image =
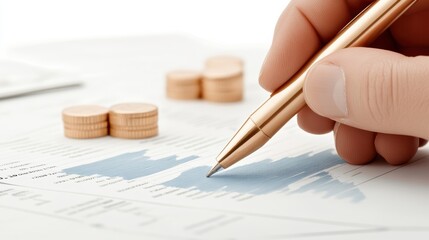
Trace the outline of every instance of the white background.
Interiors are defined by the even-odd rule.
[[[277,19],[290,0],[263,0],[256,1],[234,0],[0,0],[1,13],[0,22],[0,45],[2,49],[25,45],[56,41],[153,34],[166,33],[176,33],[187,34],[219,44],[234,46],[261,46],[268,49]]]

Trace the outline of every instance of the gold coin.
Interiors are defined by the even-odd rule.
[[[134,118],[128,117],[124,117],[120,115],[110,115],[109,120],[111,125],[120,126],[152,126],[157,124],[158,120],[158,115],[151,116],[147,117]]]
[[[79,106],[74,106],[66,108],[63,110],[62,115],[63,120],[65,123],[76,124],[85,124],[96,123],[100,122],[107,121],[108,115],[108,109],[104,107],[96,105],[77,105]]]
[[[196,94],[197,98],[200,94],[201,90],[201,86],[194,86],[188,85],[190,86],[178,86],[172,87],[174,86],[168,86],[166,89],[167,97],[169,93],[170,93],[187,96],[185,95],[195,96]]]
[[[72,130],[83,130],[81,131],[88,130],[95,130],[105,128],[109,127],[108,126],[108,122],[106,121],[102,122],[87,124],[76,124],[64,123],[64,128]]]
[[[228,79],[204,79],[203,83],[202,84],[202,90],[203,92],[210,91],[242,91],[243,89],[243,80],[242,76],[238,76]]]
[[[64,135],[69,138],[82,139],[96,138],[106,136],[108,135],[108,128],[99,129],[95,130],[78,130],[66,129],[65,127],[64,131]]]
[[[111,124],[110,129],[131,131],[137,131],[150,130],[158,127],[157,123],[150,125],[138,125],[134,126],[126,125],[115,125]]]
[[[200,72],[199,71],[185,70],[173,70],[175,71],[170,71],[166,76],[167,82],[167,86],[184,85],[199,85],[201,78],[202,77]]]
[[[158,114],[158,109],[155,105],[151,104],[143,103],[121,103],[123,104],[118,104],[111,107],[109,112],[110,116],[120,116],[127,117],[136,118],[143,117],[141,118],[153,116]]]
[[[217,102],[234,102],[241,101],[243,98],[243,94],[241,91],[237,92],[233,92],[235,91],[231,92],[204,92],[203,97],[203,99],[210,101]]]
[[[185,87],[168,87],[166,91],[166,94],[168,98],[184,100],[198,99],[201,95],[201,90],[200,86],[193,88],[187,86]]]
[[[238,57],[225,55],[221,55],[217,56],[214,56],[207,59],[205,65],[208,68],[221,66],[230,65],[236,65],[242,68],[244,67],[244,63],[242,59]]]
[[[140,139],[152,137],[158,135],[158,129],[156,126],[156,128],[145,130],[138,130],[134,131],[126,130],[122,130],[114,129],[114,128],[110,130],[110,135],[114,137],[120,138],[131,139]]]
[[[227,65],[223,66],[207,68],[203,71],[203,81],[207,80],[208,79],[227,79],[243,75],[243,70],[240,66],[236,65]]]
[[[166,90],[168,91],[172,90],[170,91],[191,92],[199,92],[201,88],[201,84],[197,84],[199,85],[186,85],[168,86],[167,85]]]

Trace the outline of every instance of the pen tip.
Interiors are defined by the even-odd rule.
[[[212,167],[210,171],[207,173],[206,177],[208,178],[213,175],[213,174],[217,172],[221,169],[222,169],[222,166],[218,163],[213,167]]]

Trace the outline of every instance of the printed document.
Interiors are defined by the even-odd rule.
[[[244,102],[221,104],[202,101],[177,101],[164,98],[164,70],[181,64],[179,53],[162,66],[162,61],[167,55],[158,56],[154,64],[160,67],[149,70],[135,66],[149,64],[152,50],[149,46],[137,61],[126,49],[118,47],[116,54],[126,55],[131,66],[121,66],[122,57],[108,62],[111,66],[95,66],[77,65],[86,73],[95,75],[80,87],[64,91],[0,101],[0,208],[2,213],[0,235],[12,237],[44,236],[48,238],[74,239],[83,236],[107,239],[243,239],[333,238],[352,239],[411,236],[429,236],[429,208],[427,202],[429,198],[429,151],[423,147],[409,164],[392,167],[379,158],[369,165],[359,166],[346,164],[336,155],[332,135],[314,136],[301,131],[293,119],[265,146],[239,163],[208,178],[205,173],[216,163],[216,156],[250,113],[268,96],[257,84],[257,69],[260,63],[252,60],[254,56],[243,50],[247,70]],[[67,106],[87,103],[107,106],[128,101],[150,102],[159,105],[159,133],[158,137],[141,140],[127,140],[108,137],[86,140],[65,139],[62,131],[61,110]],[[26,51],[33,57],[41,52],[40,59],[57,61],[55,54],[45,55],[51,47],[41,51],[42,46],[31,52],[29,48],[17,53],[23,56]],[[110,69],[116,67],[114,72],[97,75],[87,69]],[[63,53],[66,64],[73,64],[72,52]],[[196,64],[204,56],[191,56],[189,62]],[[141,39],[143,49],[147,40],[155,46],[157,41]],[[65,46],[52,46],[51,52],[57,49]],[[113,48],[119,45],[108,42]]]

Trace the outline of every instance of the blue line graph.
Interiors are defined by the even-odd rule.
[[[176,155],[174,155],[159,159],[153,159],[149,156],[146,156],[146,149],[141,151],[127,153],[106,159],[83,165],[82,165],[62,170],[68,174],[74,174],[86,176],[96,175],[112,177],[121,177],[124,179],[129,180],[154,174],[198,158],[199,157],[194,155],[179,159]]]
[[[276,161],[268,159],[237,167],[216,174],[210,178],[204,177],[210,166],[200,166],[184,171],[178,177],[160,184],[164,186],[186,189],[195,189],[204,192],[220,191],[246,194],[261,195],[277,191],[287,194],[296,194],[310,192],[319,194],[327,198],[331,197],[348,199],[354,202],[362,201],[365,197],[352,182],[342,182],[332,177],[329,173],[329,169],[345,163],[329,150],[312,155],[305,154],[294,157],[286,157]],[[123,154],[91,163],[62,170],[68,174],[75,174],[85,176],[97,175],[111,177],[120,177],[126,180],[130,180],[157,173],[198,158],[196,155],[180,158],[174,155],[158,159],[147,156],[147,150]],[[296,188],[290,188],[291,185],[302,180],[311,180]]]
[[[254,194],[259,195],[277,191],[285,192],[287,194],[293,194],[309,192],[313,192],[321,194],[325,197],[347,198],[354,202],[362,201],[365,197],[354,184],[341,182],[333,178],[328,174],[328,169],[341,164],[345,164],[340,158],[332,153],[329,150],[312,155],[306,154],[295,157],[288,157],[275,161],[269,159],[234,168],[217,173],[210,178],[206,178],[205,175],[210,167],[206,166],[197,167],[184,172],[176,178],[166,182],[162,185],[173,187],[182,188],[193,188],[204,192],[219,191]],[[309,177],[313,180],[297,189],[292,190],[287,186]]]

